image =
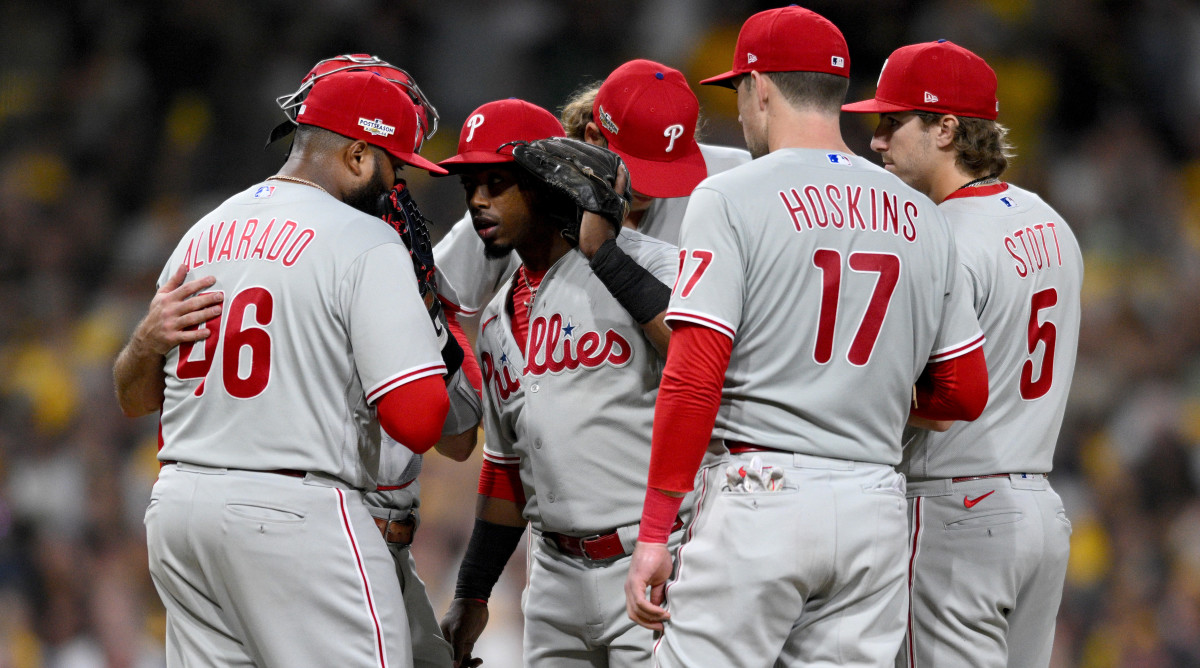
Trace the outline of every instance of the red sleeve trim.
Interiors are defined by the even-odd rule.
[[[424,377],[433,376],[440,376],[446,373],[445,363],[439,362],[404,371],[382,382],[375,388],[366,393],[367,403],[375,403],[383,395],[403,385]]]
[[[471,345],[469,338],[454,313],[447,311],[447,324],[450,331],[464,352],[462,367],[464,373],[477,394],[481,395],[482,383],[482,376],[480,367]]]
[[[511,501],[523,506],[526,500],[519,473],[519,467],[515,464],[500,464],[484,459],[481,467],[478,488],[478,494],[489,497]]]
[[[698,312],[676,309],[670,309],[664,317],[665,321],[670,324],[674,331],[676,324],[691,323],[701,325],[719,332],[733,339],[736,333],[735,329],[730,323]]]
[[[933,352],[928,361],[930,363],[942,362],[967,353],[978,348],[981,348],[985,341],[985,335],[981,332],[977,336],[964,343],[958,344],[942,350]]]

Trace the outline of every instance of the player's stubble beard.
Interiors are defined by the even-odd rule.
[[[377,162],[376,164],[371,179],[358,188],[350,192],[344,197],[343,202],[358,210],[373,216],[379,216],[382,212],[382,198],[387,196],[390,190],[385,183],[382,170]]]

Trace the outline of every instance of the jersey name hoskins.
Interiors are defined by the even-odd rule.
[[[812,185],[777,191],[798,233],[817,228],[823,229],[831,227],[838,230],[888,232],[915,243],[917,235],[916,223],[919,216],[919,208],[914,202],[872,187],[865,190],[861,186],[827,184],[823,186]]]
[[[580,367],[595,368],[607,363],[615,367],[622,367],[630,361],[632,348],[628,340],[610,327],[603,335],[595,331],[573,332],[577,328],[569,323],[564,327],[561,314],[554,314],[548,317],[538,316],[530,322],[528,353],[524,373],[535,376],[547,373],[559,373],[565,370],[572,371]]]
[[[506,401],[520,389],[520,381],[511,374],[511,367],[505,363],[500,369],[496,369],[494,359],[489,352],[483,351],[480,357],[483,378],[485,383],[494,383],[498,397],[502,401]]]
[[[231,222],[220,221],[199,232],[189,241],[184,263],[193,268],[224,261],[253,259],[271,261],[281,261],[284,266],[292,267],[316,235],[312,228],[301,228],[297,222],[288,219],[280,223],[274,217],[264,224],[258,218],[250,218],[242,222],[235,220]]]
[[[1062,267],[1062,259],[1055,222],[1047,222],[1017,230],[1004,237],[1005,248],[1014,261],[1014,269],[1020,278],[1024,278],[1050,267],[1053,260],[1057,266]],[[1047,240],[1047,229],[1053,242],[1053,250]]]

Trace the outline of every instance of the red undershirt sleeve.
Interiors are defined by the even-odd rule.
[[[376,403],[377,415],[381,426],[388,435],[418,454],[422,454],[431,448],[441,437],[441,431],[450,406],[443,376],[433,375],[423,377],[401,385],[384,394]]]
[[[483,496],[512,501],[523,507],[526,501],[519,473],[519,464],[497,464],[485,458],[481,467],[478,488],[478,493]]]
[[[481,393],[482,383],[482,377],[481,370],[466,333],[454,312],[447,310],[446,315],[447,324],[450,332],[455,338],[464,352],[464,358],[462,364],[462,369],[468,381],[477,393]]]
[[[685,493],[693,489],[695,476],[712,437],[712,431],[720,404],[721,393],[732,350],[732,339],[723,333],[701,325],[681,322],[673,327],[667,359],[656,403],[647,495],[638,539],[644,542],[665,543],[683,498],[662,493],[665,492]]]
[[[916,383],[915,405],[910,412],[919,417],[934,420],[975,420],[981,415],[988,401],[988,376],[984,354],[981,347],[966,354],[944,361],[929,364]]]

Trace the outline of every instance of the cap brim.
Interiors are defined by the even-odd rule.
[[[668,198],[688,196],[702,180],[708,176],[707,166],[697,144],[693,142],[691,150],[673,161],[658,161],[644,159],[618,152],[625,162],[630,173],[631,185],[633,190],[643,195],[658,198]]]
[[[743,73],[734,71],[730,71],[719,75],[702,80],[698,83],[702,85],[717,85],[733,89],[737,88],[731,80]]]
[[[905,111],[912,111],[914,107],[895,104],[875,99],[870,99],[862,101],[843,105],[840,109],[844,112],[853,113],[889,113]]]
[[[469,151],[441,161],[437,164],[447,169],[451,173],[456,170],[475,165],[497,164],[513,162],[514,158],[511,153],[499,153],[492,151]]]
[[[435,175],[445,175],[449,173],[437,164],[426,159],[415,153],[393,153],[389,151],[392,156],[410,165],[426,170]]]

